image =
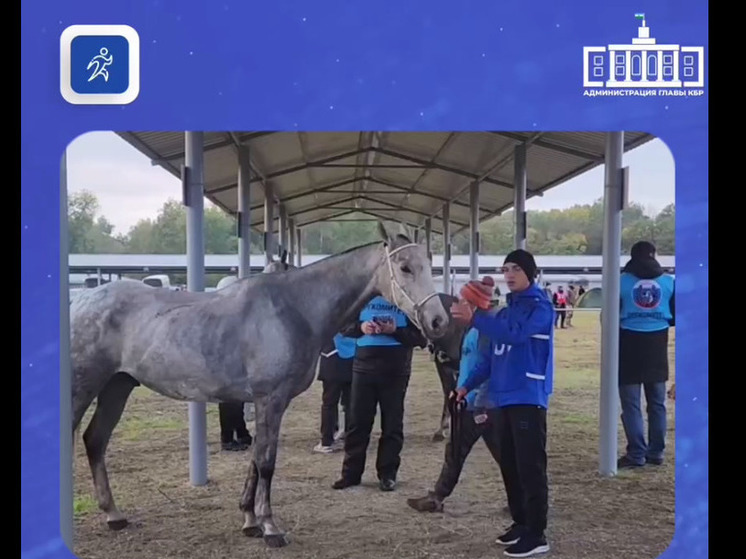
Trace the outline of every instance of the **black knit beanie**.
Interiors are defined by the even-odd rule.
[[[630,252],[631,259],[642,260],[656,257],[655,256],[656,250],[655,246],[651,243],[647,241],[638,241],[632,245]]]
[[[522,249],[516,249],[508,254],[504,260],[504,264],[511,263],[517,264],[526,274],[530,283],[533,283],[537,272],[537,267],[533,255],[527,251]]]

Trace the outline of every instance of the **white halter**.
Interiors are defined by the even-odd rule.
[[[406,248],[415,247],[420,246],[416,243],[408,243],[390,251],[388,245],[385,246],[392,290],[393,302],[397,307],[401,308],[398,302],[397,289],[413,307],[415,316],[409,318],[422,332],[422,328],[417,316],[421,307],[429,300],[433,297],[437,295],[437,290],[426,296],[417,304],[403,289],[396,279],[393,268],[392,261],[392,257],[398,252]]]

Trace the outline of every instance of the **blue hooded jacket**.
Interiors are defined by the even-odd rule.
[[[490,341],[480,334],[475,328],[470,328],[466,334],[462,342],[460,363],[459,364],[459,379],[466,378],[477,365],[480,358],[480,346],[482,351],[489,352]],[[485,409],[496,407],[495,403],[489,398],[488,389],[488,379],[478,389],[470,392],[466,398],[468,409],[473,410],[478,408]]]
[[[507,294],[507,306],[501,309],[494,315],[476,310],[472,323],[472,328],[490,340],[489,348],[480,348],[476,362],[464,376],[459,376],[458,387],[466,388],[470,392],[487,381],[489,398],[498,407],[517,405],[535,405],[546,408],[553,388],[554,357],[553,353],[554,311],[552,304],[544,291],[532,283],[525,291]]]

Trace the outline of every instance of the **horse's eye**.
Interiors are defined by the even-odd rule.
[[[407,274],[411,274],[412,272],[411,268],[407,265],[406,264],[402,264],[400,268],[402,271],[403,272]]]

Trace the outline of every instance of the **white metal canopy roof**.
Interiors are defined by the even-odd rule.
[[[469,226],[469,184],[480,181],[480,221],[498,215],[514,204],[514,148],[522,143],[527,145],[527,198],[537,195],[604,163],[606,133],[510,132],[204,132],[204,190],[208,199],[232,215],[237,212],[238,145],[248,145],[252,170],[251,207],[251,227],[263,226],[265,186],[270,185],[274,199],[285,207],[288,216],[299,228],[319,221],[332,221],[353,214],[401,222],[418,229],[424,227],[426,218],[433,216],[432,231],[441,233],[440,219],[444,202],[451,201],[450,219],[454,233]],[[177,177],[181,176],[185,147],[184,132],[127,132],[118,134],[130,144]],[[625,131],[625,152],[654,139],[651,134]]]

